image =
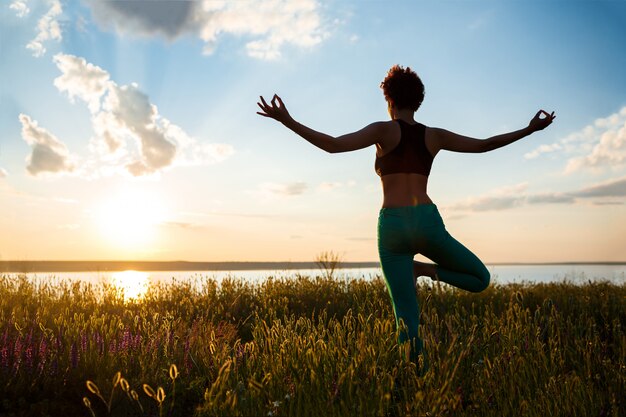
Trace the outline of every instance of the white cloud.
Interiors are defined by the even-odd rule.
[[[28,8],[27,1],[25,0],[15,0],[10,4],[9,8],[16,11],[16,15],[21,18],[24,17],[30,13],[30,9]]]
[[[31,119],[28,115],[20,114],[19,119],[22,124],[21,136],[32,148],[32,152],[27,158],[27,170],[31,175],[36,176],[47,173],[54,174],[60,174],[74,171],[76,165],[68,151],[66,146],[52,134],[45,129],[39,127],[37,121]]]
[[[80,224],[74,223],[69,223],[67,224],[62,224],[57,226],[58,229],[65,230],[76,230],[80,228]]]
[[[303,194],[307,190],[308,186],[305,182],[298,182],[286,183],[284,184],[267,182],[259,185],[259,190],[262,195],[267,196],[271,195],[282,196],[293,196]]]
[[[139,176],[152,174],[175,165],[193,165],[220,162],[234,153],[232,146],[225,144],[201,144],[191,137],[181,128],[160,115],[157,106],[151,103],[149,97],[134,84],[120,86],[110,79],[108,72],[82,58],[70,55],[58,54],[53,59],[62,74],[54,80],[54,84],[60,91],[66,93],[72,102],[76,97],[87,104],[92,116],[92,124],[96,137],[92,140],[91,149],[97,160],[86,161],[86,171],[97,171],[102,175],[109,175],[122,169],[134,176]]]
[[[599,140],[588,154],[583,156],[572,158],[568,161],[565,170],[566,174],[585,169],[600,171],[606,168],[611,168],[615,169],[623,167],[626,163],[626,117],[620,127],[611,127],[601,135]]]
[[[343,187],[343,183],[339,182],[323,182],[319,184],[318,189],[318,190],[322,192],[326,192],[331,191],[335,189]]]
[[[457,203],[446,208],[456,211],[478,211],[501,210],[515,207],[523,204],[525,198],[524,193],[529,185],[526,183],[522,183],[512,186],[508,186],[493,190],[481,196],[475,197],[471,197],[462,202]]]
[[[574,196],[582,198],[605,197],[626,197],[626,175],[624,177],[613,179],[587,187],[581,189],[573,193]]]
[[[112,85],[109,79],[109,74],[104,70],[97,66],[86,62],[85,59],[70,55],[56,54],[53,59],[62,74],[54,80],[54,84],[59,91],[67,93],[72,103],[76,97],[86,102],[91,112],[95,113],[100,109],[101,99],[107,90]]]
[[[534,150],[525,154],[523,158],[529,159],[533,159],[540,155],[540,154],[552,152],[563,149],[562,145],[558,143],[554,143],[549,145],[543,144]]]
[[[578,171],[585,170],[598,172],[608,169],[622,169],[626,164],[626,106],[619,111],[604,118],[597,119],[591,124],[578,131],[571,134],[552,144],[543,144],[523,156],[527,159],[532,159],[546,153],[559,151],[568,155],[572,155],[567,162],[564,172],[568,174]]]
[[[0,179],[5,178],[8,176],[8,172],[4,169],[0,167]]]
[[[255,0],[223,1],[215,0],[193,1],[112,1],[90,0],[90,4],[95,20],[105,27],[113,27],[116,31],[133,35],[160,36],[170,40],[187,35],[200,38],[205,43],[203,51],[206,55],[213,53],[221,36],[232,35],[250,39],[246,44],[246,52],[253,57],[263,59],[274,59],[280,56],[282,48],[286,45],[302,47],[310,47],[319,43],[328,35],[323,25],[318,2],[314,0]]]
[[[27,44],[26,48],[32,50],[35,57],[39,57],[44,55],[46,51],[44,44],[45,41],[51,40],[62,41],[62,36],[61,29],[57,17],[62,14],[62,8],[60,0],[48,0],[50,8],[46,14],[39,20],[37,25],[38,33],[36,37],[32,41]]]
[[[448,211],[469,211],[471,212],[503,210],[527,205],[546,204],[574,204],[581,200],[593,200],[592,203],[598,205],[615,204],[615,201],[606,202],[606,198],[626,198],[626,193],[626,176],[612,179],[576,190],[567,192],[551,192],[530,194],[526,193],[527,187],[526,183],[491,191],[481,196],[470,198],[462,202],[445,207]]]
[[[353,187],[357,184],[355,180],[349,180],[345,182],[324,182],[320,183],[317,187],[318,192],[330,192],[330,191],[345,187]]]

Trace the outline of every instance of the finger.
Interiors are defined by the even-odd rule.
[[[264,106],[269,107],[267,103],[261,95],[260,98]]]
[[[275,94],[271,101],[271,104],[273,108],[274,108],[278,107],[276,105],[276,97],[277,97]]]
[[[542,110],[540,110],[535,114],[534,118],[536,119],[540,117]]]
[[[261,109],[262,110],[265,112],[267,111],[267,106],[263,106],[262,104],[257,102],[257,104]]]
[[[280,96],[276,96],[278,100],[279,104],[280,102],[281,107],[285,107],[283,102]]]
[[[271,118],[271,116],[267,114],[260,112],[256,112],[256,114],[266,117]]]

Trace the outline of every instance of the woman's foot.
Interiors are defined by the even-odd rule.
[[[413,278],[414,286],[416,286],[417,277],[422,276],[426,276],[432,279],[436,279],[436,267],[434,264],[430,264],[416,261],[413,261]]]

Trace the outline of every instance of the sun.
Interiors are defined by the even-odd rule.
[[[150,285],[150,273],[131,270],[126,271],[119,272],[112,274],[111,281],[115,288],[123,292],[125,299],[141,299],[146,293]]]
[[[136,248],[147,245],[155,240],[158,227],[165,219],[165,208],[161,200],[155,195],[140,189],[125,189],[99,203],[96,209],[96,220],[101,233],[114,246],[122,248]]]

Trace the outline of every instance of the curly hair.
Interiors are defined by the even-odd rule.
[[[406,69],[399,65],[393,65],[389,70],[384,80],[382,81],[380,86],[383,90],[385,98],[389,104],[394,106],[399,109],[403,109],[408,108],[415,111],[419,108],[423,101],[425,91],[423,83],[417,74],[408,67]]]

